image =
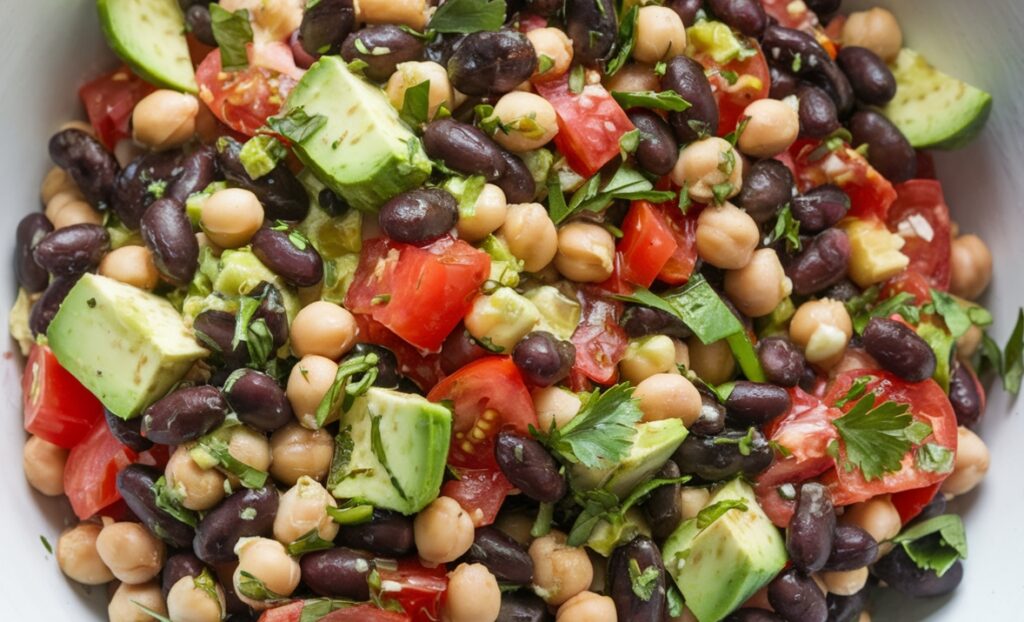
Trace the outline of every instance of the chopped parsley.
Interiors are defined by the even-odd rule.
[[[634,557],[629,560],[628,570],[632,592],[643,601],[650,601],[653,596],[658,584],[661,574],[658,567],[654,565],[649,566],[641,571],[639,563]]]
[[[540,503],[537,515],[531,529],[530,533],[532,537],[537,538],[547,535],[550,531],[553,520],[554,504],[550,503]]]
[[[266,587],[263,581],[247,571],[241,571],[238,586],[238,592],[250,599],[265,602],[272,602],[285,601],[287,597],[276,593]]]
[[[585,68],[581,65],[576,65],[570,72],[568,85],[571,92],[575,94],[581,94],[585,86]]]
[[[242,9],[232,12],[225,9],[218,4],[211,4],[209,9],[213,36],[220,50],[222,70],[227,71],[232,71],[244,69],[248,66],[247,44],[252,43],[253,39],[253,34],[248,10]]]
[[[627,498],[620,503],[616,495],[605,489],[597,489],[574,494],[573,499],[582,509],[571,528],[567,537],[567,543],[571,546],[580,546],[587,541],[593,531],[601,521],[606,521],[616,528],[622,525],[628,510],[645,500],[657,488],[668,485],[682,484],[689,481],[690,477],[684,476],[679,478],[650,480],[634,489]]]
[[[729,444],[737,446],[738,453],[742,456],[750,456],[756,436],[756,428],[751,426],[743,437],[733,438],[726,436],[721,436],[714,438],[713,445],[725,445]]]
[[[1005,390],[1015,395],[1019,392],[1024,371],[1024,309],[1018,312],[1017,321],[1005,348],[1000,369]]]
[[[429,108],[429,103],[430,81],[427,80],[409,88],[405,92],[402,107],[400,113],[400,117],[409,125],[415,128],[430,121]]]
[[[732,510],[747,511],[748,509],[746,502],[740,499],[727,499],[719,501],[704,508],[697,514],[696,523],[698,529],[705,529],[720,518],[726,513]]]
[[[538,59],[538,68],[537,70],[538,74],[542,74],[546,73],[552,69],[554,65],[554,60],[549,56],[545,54],[541,54]]]
[[[620,20],[615,47],[615,53],[605,65],[605,75],[611,76],[618,72],[629,60],[631,54],[636,44],[639,6],[634,5]],[[597,4],[600,10],[606,10],[601,0],[597,0]]]
[[[457,33],[468,34],[480,31],[498,31],[504,23],[506,14],[506,0],[447,0],[434,13],[428,25],[429,30],[444,33]]]
[[[165,476],[161,476],[153,485],[156,506],[180,522],[195,528],[198,524],[198,517],[197,513],[184,507],[183,503],[185,495],[183,490],[172,488],[167,484]]]
[[[319,114],[308,115],[302,106],[290,110],[283,116],[267,118],[267,126],[273,131],[294,143],[301,143],[309,138],[321,129],[327,122],[327,117]]]
[[[958,515],[948,514],[929,519],[905,530],[891,541],[896,544],[902,545],[906,553],[921,569],[934,571],[940,578],[960,559],[966,559],[968,551],[965,530],[961,519]]]
[[[740,138],[745,131],[751,119],[751,117],[744,115],[740,119],[735,130],[726,135],[725,138],[731,145],[736,146]]]
[[[52,554],[53,550],[52,546],[48,539],[44,535],[40,535],[39,538],[41,542],[47,553]]]
[[[356,525],[368,522],[372,519],[373,511],[373,506],[364,504],[356,504],[351,501],[339,507],[327,506],[327,513],[338,525]]]
[[[364,355],[348,359],[340,364],[336,373],[335,379],[316,409],[316,425],[320,428],[340,411],[349,411],[356,397],[365,394],[377,379],[379,358],[377,354],[371,352]]]
[[[239,299],[239,307],[236,317],[235,330],[232,341],[232,348],[236,348],[240,342],[245,342],[249,353],[252,365],[256,367],[263,367],[271,357],[274,350],[273,337],[265,320],[261,317],[255,317],[261,306],[261,299],[248,296],[244,296]]]
[[[334,547],[334,543],[320,537],[318,528],[314,528],[287,546],[288,555],[299,556],[306,553],[330,549]]]
[[[728,198],[733,194],[735,187],[732,183],[727,181],[722,183],[712,185],[712,200],[715,205],[721,205],[725,204]]]
[[[639,129],[634,129],[623,134],[619,139],[620,151],[624,160],[637,151],[641,140],[641,133]]]
[[[159,622],[172,622],[168,617],[163,615],[158,612],[151,609],[147,607],[141,603],[133,600],[132,603],[146,614]]]
[[[867,392],[844,416],[833,421],[846,447],[846,461],[843,466],[848,471],[859,469],[867,481],[881,478],[888,473],[898,472],[902,467],[902,460],[912,446],[921,442],[932,433],[931,427],[914,419],[907,404],[888,401],[876,405],[876,395]]]
[[[228,444],[224,440],[213,435],[209,435],[199,440],[195,449],[199,449],[205,452],[220,464],[223,469],[239,478],[242,485],[249,489],[258,489],[264,486],[268,478],[268,473],[254,468],[240,461],[230,453]]]
[[[800,224],[798,220],[793,216],[791,206],[787,204],[780,211],[774,227],[764,241],[767,246],[784,239],[787,252],[792,253],[801,249],[802,245],[799,234]]]
[[[928,443],[918,448],[915,453],[915,462],[918,468],[923,471],[937,473],[949,473],[953,471],[955,454],[952,450],[937,444],[932,443]]]
[[[567,204],[553,202],[549,202],[549,214],[555,224],[559,224],[571,215],[581,211],[599,212],[605,209],[618,199],[629,200],[643,200],[659,203],[674,199],[676,195],[672,192],[654,190],[654,184],[642,174],[629,166],[622,164],[607,182],[602,183],[602,175],[598,173],[586,181],[573,195]]]
[[[602,393],[596,390],[589,395],[579,413],[567,424],[560,429],[553,427],[548,432],[532,431],[562,460],[571,464],[579,463],[589,468],[598,468],[617,463],[628,454],[636,432],[635,426],[642,416],[637,400],[632,397],[633,388],[627,384],[618,384]]]
[[[636,107],[679,112],[687,110],[692,105],[671,89],[658,92],[652,91],[622,92],[614,90],[610,95],[625,109]]]

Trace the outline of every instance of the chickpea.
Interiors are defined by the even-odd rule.
[[[820,575],[829,593],[841,596],[850,596],[862,590],[866,584],[869,574],[868,568],[866,566],[862,568],[850,571],[846,571],[824,572]]]
[[[672,372],[676,371],[676,350],[675,343],[670,337],[663,335],[653,335],[631,341],[619,365],[620,371],[625,379],[632,383],[637,384],[655,374]]]
[[[872,622],[871,615],[866,611],[862,611],[858,617],[857,622]]]
[[[687,43],[686,29],[678,13],[666,7],[652,5],[641,7],[638,12],[636,26],[636,43],[632,51],[632,57],[639,62],[648,63],[655,63],[675,57],[684,53]]]
[[[283,544],[288,545],[315,529],[320,538],[331,541],[336,537],[340,526],[327,513],[326,507],[337,507],[337,503],[333,496],[318,482],[307,476],[302,476],[296,484],[281,496],[273,527],[274,538]]]
[[[293,485],[304,475],[321,482],[327,475],[334,453],[334,440],[331,434],[322,429],[310,430],[296,423],[291,423],[273,433],[270,442],[272,459],[270,469],[271,475],[282,484]]]
[[[58,540],[56,555],[59,567],[65,575],[77,582],[87,585],[100,585],[108,583],[114,579],[114,575],[99,556],[96,542],[102,528],[99,524],[83,522],[74,527],[63,532]]]
[[[155,265],[152,252],[147,247],[136,245],[127,245],[113,250],[104,257],[98,268],[99,274],[147,291],[154,289],[159,284],[159,273]]]
[[[55,229],[59,229],[71,226],[77,224],[84,224],[103,225],[103,217],[101,213],[84,200],[78,201],[71,201],[66,203],[50,217],[52,223]]]
[[[725,188],[724,198],[728,199],[738,194],[742,188],[743,172],[743,159],[728,141],[717,137],[709,137],[692,143],[681,150],[679,158],[671,174],[672,180],[679,186],[687,188],[690,196],[694,201],[709,204],[716,199],[714,188]],[[723,198],[721,190],[718,199]]]
[[[993,259],[990,251],[986,244],[977,235],[969,234],[958,237],[953,240],[951,252],[951,277],[950,292],[968,300],[975,300],[985,291],[992,279],[993,267]]]
[[[539,272],[554,259],[559,247],[559,235],[554,224],[543,206],[538,203],[508,205],[505,222],[499,230],[499,234],[504,240],[510,252],[518,259],[523,260],[525,272]]]
[[[679,496],[683,520],[695,518],[702,509],[707,506],[710,499],[710,491],[705,488],[693,488],[683,487],[680,492]]]
[[[135,584],[144,583],[159,575],[166,557],[165,544],[140,523],[118,522],[104,526],[96,540],[97,553],[116,578],[124,583]]]
[[[537,53],[539,65],[535,76],[542,75],[546,78],[553,78],[562,75],[568,71],[571,65],[574,53],[571,40],[561,29],[553,27],[533,29],[525,34],[530,41]],[[541,72],[541,65],[545,64],[544,57],[550,58],[550,67],[545,71]]]
[[[724,339],[708,344],[703,344],[698,338],[694,337],[686,341],[690,358],[690,369],[706,382],[716,385],[724,383],[733,377],[736,367],[735,359],[728,344]]]
[[[217,598],[213,599],[208,591],[196,585],[196,578],[189,576],[184,576],[173,585],[166,596],[168,617],[175,622],[218,622],[223,619],[226,609],[226,600],[220,584],[214,583],[214,588]]]
[[[222,0],[220,4],[227,10],[233,12],[239,9],[247,9],[252,19],[254,40],[258,43],[286,40],[291,33],[298,28],[301,23],[304,3],[302,0],[275,0],[271,3],[264,0]]]
[[[968,363],[975,353],[980,345],[984,334],[981,328],[973,324],[963,335],[957,339],[956,346],[956,354],[961,363]]]
[[[317,355],[330,359],[339,359],[351,349],[356,340],[358,329],[354,316],[342,306],[327,301],[317,301],[301,309],[294,319],[290,330],[291,348],[298,357]]]
[[[701,397],[695,386],[685,377],[676,373],[657,373],[646,378],[637,385],[634,393],[645,421],[652,421],[673,418],[681,419],[687,427],[693,424],[699,416],[701,408]]]
[[[718,206],[709,206],[698,215],[696,234],[696,246],[699,256],[705,261],[713,266],[727,270],[737,270],[746,266],[751,260],[759,242],[760,232],[755,221],[744,211],[729,203]]]
[[[840,361],[852,335],[852,321],[843,303],[828,298],[806,302],[797,309],[790,323],[790,337],[794,344],[803,349],[808,362],[830,367]]]
[[[741,312],[750,317],[758,317],[770,314],[792,291],[792,282],[787,276],[775,250],[768,247],[755,251],[746,266],[726,273],[724,287],[729,298]]]
[[[23,454],[23,468],[26,478],[31,486],[43,495],[50,496],[57,496],[64,494],[64,471],[68,454],[67,450],[36,436],[30,436],[24,445]]]
[[[56,219],[59,212],[68,204],[75,201],[85,202],[85,197],[77,187],[72,187],[59,190],[46,202],[44,213],[51,223]]]
[[[237,188],[228,188],[216,192],[204,201],[201,210],[200,221],[204,232],[213,243],[223,248],[236,248],[246,245],[264,223],[264,209],[256,195],[248,190]]]
[[[191,95],[164,89],[149,94],[136,104],[132,116],[133,136],[136,141],[158,151],[170,149],[180,146],[189,141],[195,133],[196,121],[200,106],[197,98]]]
[[[635,63],[631,63],[624,66],[611,77],[607,81],[606,87],[608,91],[626,92],[661,91],[661,81],[651,65]]]
[[[593,577],[587,591],[598,593],[602,593],[606,591],[608,584],[607,559],[603,556],[592,550],[586,549],[593,571]],[[645,518],[634,507],[626,512],[630,520],[637,519],[637,525],[645,525]]]
[[[426,23],[427,11],[427,0],[360,0],[356,3],[357,21],[373,24],[403,24],[415,29],[421,30]]]
[[[677,366],[681,366],[687,369],[690,369],[690,359],[688,346],[682,341],[677,339],[673,339],[674,350],[675,352],[675,357],[674,361]]]
[[[614,622],[618,619],[614,602],[609,596],[605,596],[589,591],[582,591],[565,602],[557,609],[556,622]]]
[[[529,548],[529,554],[534,564],[534,576],[533,583],[535,591],[550,605],[561,605],[590,586],[594,573],[592,564],[585,550],[580,547],[570,547],[566,545],[566,534],[553,530],[548,534],[533,541]]]
[[[74,181],[66,171],[60,167],[54,166],[48,172],[42,181],[40,193],[43,204],[47,204],[58,192],[76,190],[77,186]]]
[[[159,614],[167,616],[168,610],[159,585],[155,580],[139,584],[134,584],[123,583],[118,586],[109,603],[107,609],[109,622],[154,622],[154,618],[143,610],[140,605]],[[172,618],[177,622],[189,622],[184,618]]]
[[[902,32],[896,17],[888,10],[877,7],[866,11],[856,12],[849,15],[842,29],[841,40],[844,45],[868,48],[888,63],[894,61],[902,47]]]
[[[414,520],[414,537],[419,556],[429,563],[447,563],[459,558],[471,547],[474,539],[475,529],[472,519],[456,500],[446,496],[440,496],[417,515]]]
[[[498,516],[494,524],[495,528],[510,536],[517,542],[524,547],[528,547],[533,538],[531,533],[534,521],[534,517],[528,514],[524,511],[503,511]]]
[[[243,425],[230,429],[230,435],[227,441],[229,454],[237,460],[259,471],[268,471],[272,458],[269,442],[267,438],[263,433]],[[239,489],[240,481],[234,474],[226,473],[233,489]]]
[[[877,542],[882,543],[895,537],[899,532],[902,526],[899,514],[888,495],[884,495],[848,507],[840,520],[842,524],[857,526],[868,532]]]
[[[168,487],[182,494],[182,505],[186,508],[199,511],[209,510],[218,504],[225,496],[225,476],[215,469],[203,469],[191,458],[188,448],[180,445],[172,454],[165,469],[166,482]]]
[[[258,610],[269,608],[258,585],[254,585],[252,579],[258,580],[266,590],[284,597],[290,596],[298,586],[301,576],[301,571],[298,561],[291,557],[281,543],[275,540],[258,537],[247,537],[239,540],[235,547],[235,551],[239,558],[239,563],[233,574],[233,582],[236,593],[243,602]],[[251,578],[242,574],[247,573]]]
[[[558,386],[547,387],[535,389],[531,395],[541,430],[549,430],[553,422],[557,429],[565,426],[579,411],[582,405],[580,398],[574,393]]]
[[[412,61],[397,64],[395,71],[388,80],[385,89],[393,106],[398,110],[402,110],[407,90],[424,82],[429,82],[428,97],[428,118],[433,119],[442,105],[450,110],[453,108],[454,94],[446,69],[439,64],[431,61]]]
[[[61,124],[57,131],[73,130],[77,130],[95,138],[96,136],[95,128],[88,122],[80,120],[72,120]]]
[[[494,135],[494,140],[512,152],[524,152],[540,148],[550,142],[558,132],[557,117],[553,106],[546,100],[538,95],[528,92],[514,91],[501,97],[495,105],[494,113],[502,124]]]
[[[460,238],[473,242],[481,241],[500,227],[505,221],[507,213],[507,200],[502,188],[489,183],[484,186],[476,200],[472,210],[460,210],[459,219],[457,223],[457,230]]]
[[[739,138],[738,147],[741,152],[755,158],[769,158],[785,151],[794,143],[799,133],[799,117],[795,107],[777,99],[762,99],[752,103],[744,110],[743,115],[749,117],[748,125]]]
[[[981,481],[987,473],[990,463],[989,449],[977,434],[962,425],[958,430],[958,444],[953,471],[941,486],[941,491],[948,495],[962,495],[974,489]]]
[[[319,404],[333,383],[337,372],[337,363],[327,358],[316,355],[309,355],[303,357],[293,368],[290,374],[286,390],[289,401],[300,424],[310,429],[316,429],[316,411]]]
[[[562,227],[558,232],[558,250],[554,260],[555,267],[567,278],[580,282],[602,282],[610,277],[614,269],[615,241],[611,234],[602,226],[578,220]]]
[[[463,563],[448,575],[447,597],[442,614],[444,622],[493,622],[497,619],[501,605],[501,593],[496,578],[484,565],[478,563],[470,564]]]

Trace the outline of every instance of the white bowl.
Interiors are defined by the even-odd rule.
[[[1024,3],[1014,0],[967,2],[963,0],[845,2],[844,11],[878,4],[890,7],[901,19],[907,44],[917,49],[940,68],[990,91],[995,97],[995,112],[981,139],[964,150],[937,156],[939,174],[960,230],[979,233],[992,248],[997,261],[996,278],[985,299],[997,319],[993,333],[1002,344],[1011,329],[1024,285],[1024,212],[1019,207],[1024,198],[1022,122],[1024,118],[1024,38]],[[6,207],[0,215],[0,254],[12,257],[16,224],[25,213],[40,209],[39,184],[49,165],[46,144],[50,135],[63,121],[84,116],[76,92],[83,80],[116,65],[99,32],[93,0],[35,0],[31,2],[3,2],[5,15],[0,23],[0,113],[4,130],[0,142],[0,181]],[[1024,573],[1018,568],[1024,553],[1024,459],[1024,418],[998,387],[990,392],[986,420],[979,431],[993,452],[991,472],[979,490],[957,504],[967,512],[970,555],[963,584],[950,598],[916,601],[887,598],[876,602],[874,620],[1024,620],[1019,600],[1024,594]],[[105,620],[105,588],[87,588],[65,579],[39,539],[42,535],[54,545],[61,530],[73,520],[67,501],[44,498],[30,489],[22,475],[21,456],[24,439],[20,401],[20,357],[11,341],[0,365],[0,408],[6,414],[0,432],[0,487],[7,510],[0,514],[0,530],[4,534],[0,578],[5,612],[0,619],[13,621],[74,620]],[[0,315],[3,328],[17,288],[10,267],[0,270]]]

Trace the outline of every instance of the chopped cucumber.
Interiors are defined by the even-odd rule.
[[[158,86],[195,94],[198,89],[186,39],[184,17],[177,0],[97,0],[101,26],[112,49],[119,56],[140,76]]]

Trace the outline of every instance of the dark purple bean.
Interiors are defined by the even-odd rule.
[[[874,563],[878,556],[879,549],[877,541],[867,532],[859,527],[852,525],[840,525],[835,529],[831,552],[823,569],[830,571],[847,571],[856,570]]]
[[[180,7],[183,12],[188,10],[192,6],[200,3],[203,0],[177,0]]]
[[[850,209],[851,203],[849,196],[840,188],[832,184],[826,184],[812,189],[805,193],[794,197],[791,203],[793,216],[800,222],[800,229],[802,233],[809,234],[819,233],[838,223]]]
[[[789,393],[783,388],[772,384],[741,381],[736,382],[725,402],[728,417],[733,421],[741,425],[761,425],[787,411],[791,404]]]
[[[210,386],[197,386],[178,389],[154,403],[145,410],[142,417],[142,434],[151,441],[165,445],[180,445],[197,439],[219,426],[224,420],[229,410],[228,404],[218,388]]]
[[[153,252],[155,264],[163,277],[176,285],[183,286],[188,284],[192,279],[198,266],[199,246],[183,204],[172,199],[164,198],[153,202],[145,211],[140,224],[140,230],[146,246]]]
[[[949,399],[956,415],[958,426],[973,427],[978,424],[983,414],[983,400],[979,391],[979,386],[972,371],[965,365],[954,362],[954,369],[950,378],[949,393]]]
[[[218,172],[216,150],[209,146],[200,146],[192,152],[181,157],[174,179],[167,187],[164,196],[185,203],[189,196],[195,193],[200,192],[216,180]]]
[[[302,47],[308,54],[315,56],[325,54],[337,54],[343,42],[355,25],[355,13],[352,0],[322,0],[305,11],[300,25],[298,38]]]
[[[187,577],[197,578],[208,567],[191,552],[182,552],[174,555],[168,558],[161,573],[161,587],[164,598],[166,597],[172,587],[181,579]]]
[[[849,596],[843,596],[832,594],[827,594],[828,616],[828,622],[857,622],[862,611],[866,608],[868,601],[868,589],[863,589],[858,592]]]
[[[669,173],[674,167],[679,155],[679,147],[671,128],[658,114],[650,110],[639,108],[634,108],[627,111],[627,115],[636,128],[640,131],[640,139],[634,157],[641,168],[655,175],[661,176]]]
[[[867,157],[872,166],[887,179],[894,183],[900,183],[916,177],[917,168],[916,152],[899,129],[883,115],[872,110],[862,110],[852,116],[849,123],[849,128],[853,138],[853,144],[858,146],[864,144],[868,145]]]
[[[947,503],[944,495],[936,494],[929,504],[913,519],[907,525],[912,525],[946,513],[946,509]]]
[[[800,131],[799,135],[804,138],[823,138],[838,130],[841,126],[835,104],[825,91],[815,86],[807,85],[800,85],[796,91],[799,102],[798,113]]]
[[[727,430],[716,436],[700,436],[693,434],[687,437],[672,458],[678,465],[682,473],[695,475],[705,481],[722,481],[742,473],[749,477],[754,477],[769,466],[773,458],[773,451],[762,433],[755,428],[751,428],[752,432],[748,430]],[[748,455],[744,455],[740,448],[742,441],[744,449],[749,449]],[[745,440],[749,433],[752,439],[749,443]]]
[[[309,287],[317,284],[323,279],[324,267],[322,258],[313,246],[307,243],[301,248],[290,239],[289,232],[263,227],[251,239],[252,251],[263,264],[290,284],[297,287]]]
[[[918,382],[932,377],[936,368],[936,357],[929,345],[913,329],[902,323],[886,318],[871,318],[862,334],[862,342],[867,352],[878,361],[883,368],[910,382]]]
[[[422,60],[434,62],[446,67],[456,49],[463,41],[467,35],[462,33],[441,33],[431,42],[427,44],[423,51]]]
[[[759,38],[769,22],[763,6],[759,0],[708,0],[707,4],[711,12],[725,23],[746,36]]]
[[[474,126],[451,119],[441,119],[430,122],[424,131],[423,140],[424,149],[430,157],[440,161],[450,168],[471,175],[481,175],[489,181],[497,180],[505,171],[506,166],[501,147],[483,132]]]
[[[835,13],[839,10],[843,0],[806,0],[805,4],[811,10],[820,18],[825,18]]]
[[[845,76],[814,36],[801,31],[772,24],[765,29],[762,44],[768,62],[785,72],[790,72],[801,78],[812,82],[826,92],[832,98],[840,114],[845,114],[852,108],[854,101],[852,88]]]
[[[560,473],[558,464],[542,445],[533,439],[507,431],[503,431],[498,434],[495,444],[495,456],[500,469],[513,485],[521,490],[524,495],[539,502],[553,503],[563,498],[567,490],[567,486],[564,476]]]
[[[609,57],[615,43],[618,28],[613,0],[566,0],[564,11],[566,19],[566,33],[573,42],[574,60],[588,66],[593,66]]]
[[[686,27],[692,26],[697,20],[697,14],[703,8],[704,0],[670,0],[664,5],[675,11],[680,17]]]
[[[343,216],[349,211],[350,207],[343,197],[336,194],[328,188],[325,188],[318,193],[317,201],[321,208],[332,216]]]
[[[477,32],[468,35],[455,50],[447,64],[447,70],[453,86],[461,92],[473,96],[500,95],[511,91],[532,75],[537,66],[536,52],[528,39],[520,33],[509,31]],[[596,0],[586,0],[592,3]]]
[[[412,518],[390,511],[374,508],[372,518],[369,522],[353,525],[346,525],[339,533],[335,540],[337,544],[371,552],[380,555],[400,557],[412,553],[415,547],[413,524]]]
[[[370,596],[369,585],[367,579],[370,572],[372,557],[345,546],[306,554],[300,559],[301,575],[304,583],[316,594],[323,597],[341,598],[362,601],[368,600]]]
[[[783,337],[770,337],[760,341],[757,346],[759,361],[770,383],[784,387],[794,387],[799,383],[806,364],[804,357],[798,348],[787,339]]]
[[[138,464],[133,464],[124,468],[116,477],[116,487],[128,507],[151,532],[175,548],[187,548],[193,540],[194,530],[188,525],[181,522],[157,506],[154,488],[158,479],[163,476],[162,472],[154,467]]]
[[[282,161],[268,173],[255,181],[249,176],[242,163],[240,154],[242,146],[237,140],[222,136],[217,142],[218,162],[223,173],[229,182],[254,193],[264,208],[267,221],[281,220],[288,221],[300,221],[307,215],[310,201],[305,189],[288,167],[286,162]]]
[[[136,452],[141,453],[148,450],[153,446],[153,442],[141,435],[141,418],[137,417],[132,419],[126,420],[118,416],[107,409],[104,409],[105,421],[112,436],[116,439],[123,445]]]
[[[258,284],[248,295],[261,301],[253,316],[253,320],[262,319],[266,325],[273,339],[273,345],[275,349],[282,347],[289,339],[289,322],[283,296],[277,287],[268,282],[264,281]]]
[[[658,487],[652,492],[642,506],[643,511],[654,537],[660,541],[665,539],[678,527],[682,520],[682,508],[680,498],[681,484],[671,484]],[[673,479],[678,478],[682,475],[679,468],[673,460],[668,460],[655,475],[655,479]]]
[[[440,363],[442,371],[446,374],[452,374],[459,369],[472,362],[489,355],[488,351],[481,346],[468,332],[461,323],[448,336],[442,346],[440,356]]]
[[[851,112],[856,102],[853,89],[846,76],[830,57],[827,62],[822,66],[820,71],[807,76],[808,81],[822,89],[834,102],[839,116],[845,119]]]
[[[289,423],[294,416],[290,403],[281,387],[273,377],[252,369],[238,371],[224,388],[224,398],[243,423],[263,432],[272,432]]]
[[[844,279],[826,289],[823,293],[823,297],[829,298],[842,302],[846,302],[862,294],[863,290],[849,279]]]
[[[630,622],[662,622],[666,615],[666,573],[659,549],[651,539],[644,536],[637,536],[627,544],[617,547],[610,557],[607,575],[608,586],[606,590],[615,603],[618,620]],[[640,597],[633,589],[633,566],[638,566],[642,573],[653,567],[656,571],[651,596],[646,599]]]
[[[243,341],[233,345],[233,341],[236,319],[234,315],[223,311],[215,310],[207,310],[197,315],[192,326],[198,341],[220,355],[225,365],[231,368],[237,368],[245,365],[249,360],[248,348]]]
[[[532,384],[543,387],[550,386],[568,377],[575,359],[575,347],[571,342],[559,340],[553,335],[545,331],[534,331],[523,338],[515,347],[512,354],[513,360],[527,381]]]
[[[794,566],[807,573],[814,573],[824,568],[833,548],[834,533],[836,528],[836,516],[829,491],[824,485],[809,481],[800,487],[796,508],[786,533],[786,547]]]
[[[630,338],[636,338],[658,334],[662,334],[683,339],[690,337],[693,333],[682,321],[667,312],[649,307],[633,306],[627,308],[619,322]]]
[[[852,252],[849,239],[845,233],[838,229],[830,229],[807,241],[803,251],[786,263],[786,274],[791,279],[794,293],[801,296],[811,295],[839,282],[846,277]]]
[[[529,169],[520,157],[507,151],[502,150],[501,156],[504,162],[504,170],[500,177],[492,182],[502,189],[509,204],[518,204],[532,201],[536,193],[536,183]]]
[[[701,397],[701,409],[697,419],[689,428],[690,434],[705,437],[712,437],[722,433],[725,428],[726,416],[726,408],[718,402],[717,398],[708,391],[699,389]]]
[[[490,525],[476,529],[473,545],[458,562],[463,563],[478,563],[484,565],[495,577],[499,582],[520,585],[529,585],[533,578],[533,561],[523,546],[510,536]]]
[[[49,282],[49,275],[47,269],[40,265],[35,259],[33,251],[38,243],[54,230],[53,226],[43,213],[33,213],[26,216],[19,222],[16,233],[15,261],[17,281],[28,293],[37,293],[45,290]]]
[[[768,610],[756,608],[742,608],[735,611],[725,618],[722,622],[787,622],[784,618]]]
[[[103,226],[81,223],[62,228],[45,235],[34,248],[33,255],[36,263],[56,276],[69,276],[86,272],[96,267],[110,248],[110,236]]]
[[[342,360],[342,363],[352,358],[363,356],[370,353],[375,353],[378,357],[377,365],[378,371],[374,386],[386,388],[394,388],[398,386],[400,378],[397,358],[392,351],[380,345],[365,343],[357,343]]]
[[[922,569],[910,558],[902,546],[897,546],[887,555],[881,558],[872,568],[872,573],[891,588],[905,595],[913,597],[932,597],[948,594],[958,587],[963,577],[963,564],[958,560],[940,578],[935,571]]]
[[[53,280],[32,307],[29,317],[29,325],[33,336],[45,335],[48,328],[63,301],[71,289],[78,281],[80,275],[66,277],[58,277]]]
[[[795,568],[791,568],[780,573],[768,586],[768,599],[773,608],[789,622],[827,622],[828,613],[825,596],[814,580]]]
[[[271,483],[260,489],[244,489],[233,494],[205,515],[196,529],[195,537],[192,543],[193,550],[200,559],[209,564],[218,564],[230,562],[237,559],[234,548],[240,538],[265,536],[271,533],[277,510],[279,498],[278,491]]]
[[[147,208],[157,197],[152,191],[155,187],[154,183],[167,182],[169,189],[180,172],[179,162],[182,156],[179,150],[146,153],[133,159],[117,176],[112,196],[112,209],[122,223],[132,230],[138,230],[141,219]],[[178,199],[182,204],[185,199]]]
[[[440,188],[419,188],[398,195],[386,202],[380,209],[378,216],[379,225],[383,233],[393,240],[418,245],[423,245],[433,241],[449,232],[458,222],[458,203],[450,193]]]
[[[897,84],[892,72],[880,57],[867,48],[852,46],[843,46],[840,50],[836,59],[837,64],[847,77],[858,99],[869,105],[881,106],[892,100],[896,94]]]
[[[696,140],[702,135],[716,135],[719,127],[719,110],[709,81],[701,64],[687,56],[681,55],[667,61],[666,71],[662,79],[662,89],[675,91],[692,106],[683,112],[671,112],[668,118],[677,138],[682,143],[688,143]],[[581,0],[587,3],[591,0]]]
[[[518,590],[511,592],[506,592],[501,594],[501,605],[498,616],[495,622],[549,622],[555,619],[549,612],[546,603],[538,596],[529,590]]]
[[[799,80],[790,73],[774,66],[770,66],[770,74],[771,86],[769,96],[773,99],[783,99],[791,95],[795,95],[800,85]]]
[[[186,26],[187,31],[191,32],[199,42],[211,47],[216,47],[217,43],[213,35],[212,20],[208,6],[201,4],[195,4],[188,8],[185,14]]]
[[[367,64],[363,71],[369,79],[379,82],[386,81],[395,71],[399,63],[419,60],[424,48],[422,40],[392,24],[370,25],[347,36],[341,48],[341,55],[348,63],[359,59]],[[375,53],[375,51],[387,50],[386,54]],[[367,50],[369,53],[360,52],[360,48]]]
[[[782,206],[789,202],[793,195],[794,179],[789,167],[774,159],[764,159],[754,163],[745,176],[741,192],[735,199],[736,205],[742,207],[759,224],[773,222]]]
[[[76,129],[66,129],[54,134],[49,141],[49,154],[53,162],[70,174],[89,203],[101,209],[109,207],[116,178],[120,169],[116,159],[99,141],[83,131]]]
[[[552,15],[562,8],[563,4],[563,0],[524,0],[525,8],[531,13],[542,16],[547,17]]]

